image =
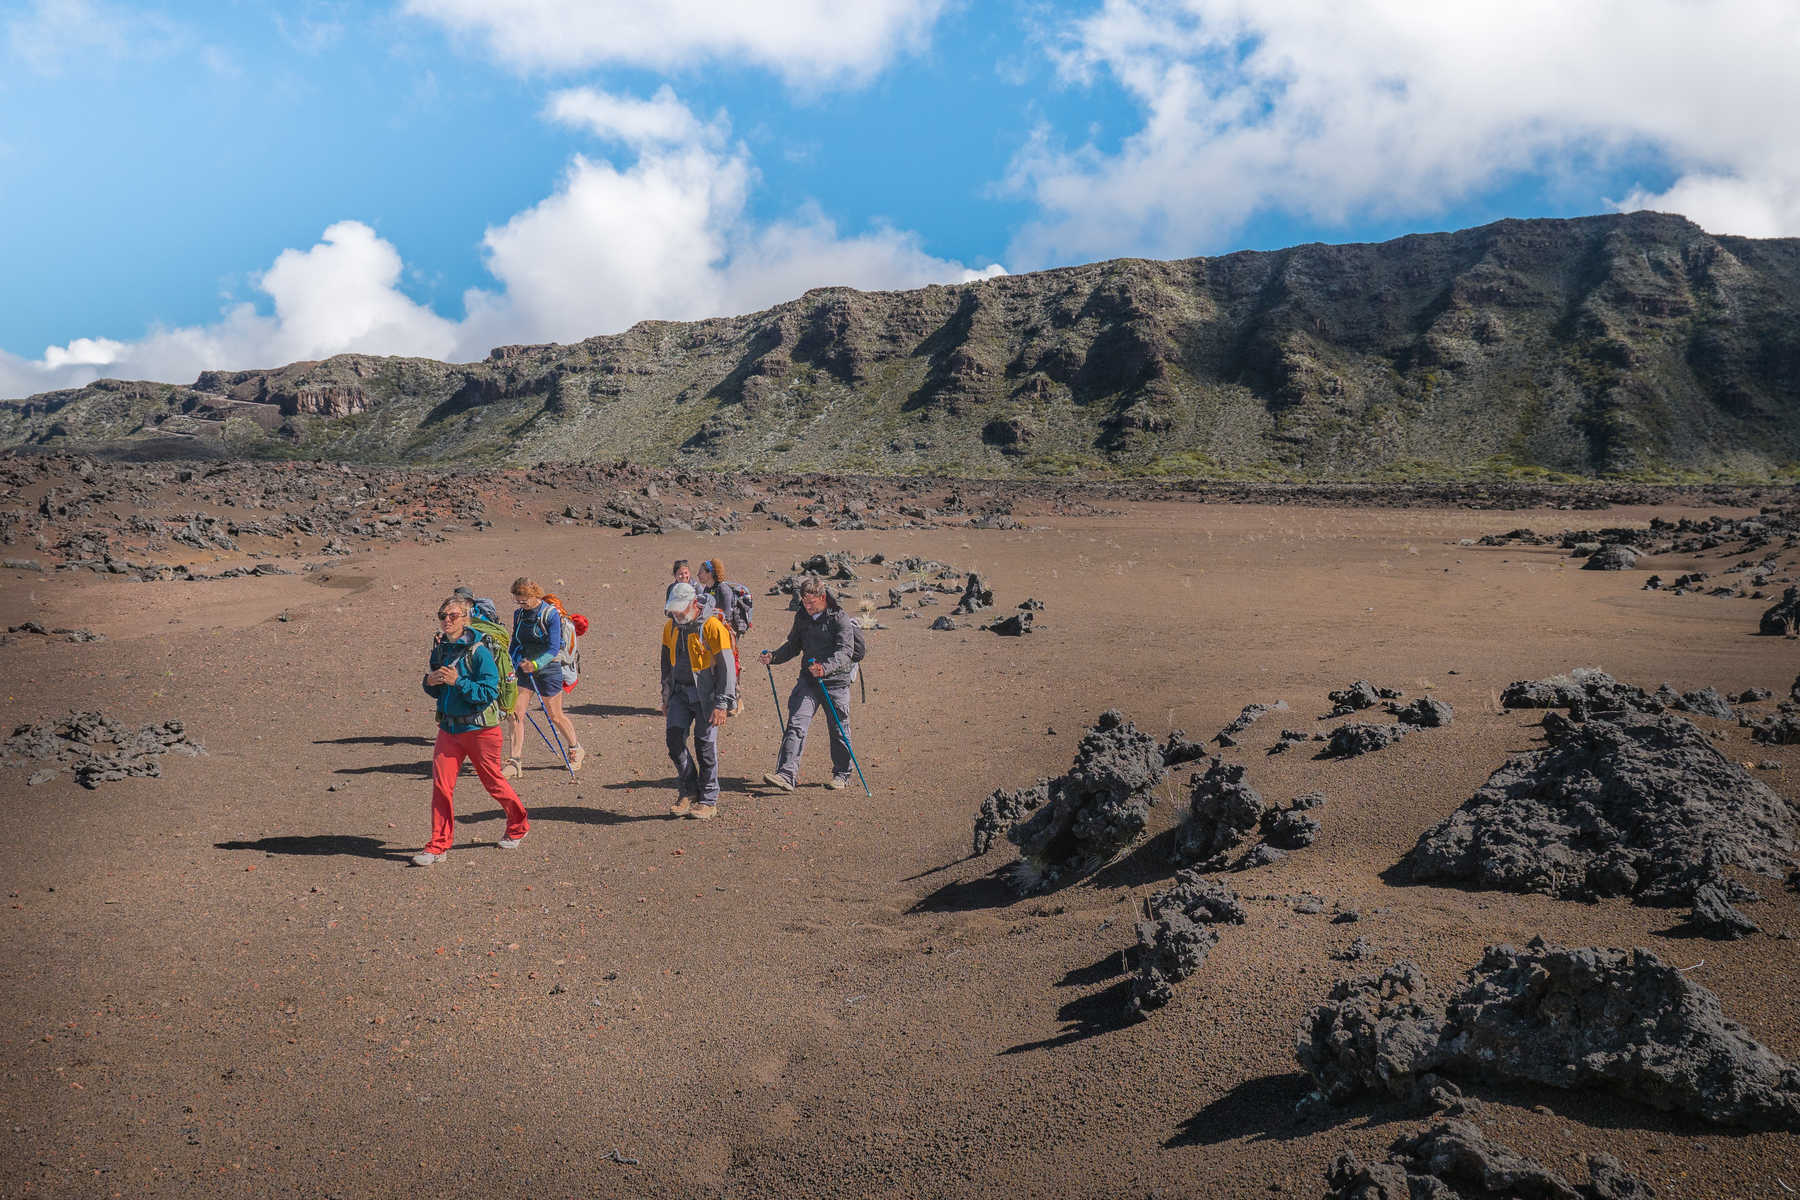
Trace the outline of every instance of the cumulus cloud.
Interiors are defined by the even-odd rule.
[[[458,327],[398,291],[402,262],[397,250],[363,223],[347,220],[328,227],[319,243],[307,250],[284,250],[256,282],[272,303],[272,313],[264,316],[248,303],[235,304],[211,325],[158,329],[131,343],[101,338],[77,338],[63,346],[49,346],[38,361],[0,354],[0,394],[15,396],[81,385],[103,377],[190,383],[204,369],[273,366],[350,351],[441,357],[455,349]]]
[[[885,227],[846,237],[826,215],[809,206],[785,220],[759,224],[748,215],[749,200],[760,178],[745,146],[729,142],[723,118],[703,124],[666,88],[648,103],[579,89],[557,94],[548,109],[558,119],[583,124],[597,135],[636,144],[639,156],[627,166],[577,155],[554,194],[484,236],[486,266],[502,288],[468,292],[462,345],[469,358],[506,341],[572,340],[621,329],[643,318],[679,320],[750,311],[790,299],[811,287],[839,285],[869,289],[902,288],[988,277],[1003,270],[993,265],[978,271],[925,253],[915,233]]]
[[[485,41],[497,57],[517,68],[563,70],[612,65],[671,70],[712,62],[740,63],[772,70],[794,85],[811,86],[860,82],[879,72],[897,54],[922,44],[948,0],[859,0],[851,5],[829,0],[665,0],[650,5],[637,0],[406,0],[405,10]]]
[[[1715,232],[1800,233],[1800,146],[1788,116],[1800,103],[1800,75],[1790,68],[1800,37],[1800,10],[1781,0],[1599,0],[1583,4],[1481,0],[1427,7],[1401,0],[1353,0],[1325,6],[1305,0],[1107,0],[1096,12],[1070,25],[1052,51],[1061,76],[1072,87],[1110,78],[1141,107],[1143,123],[1115,149],[1066,144],[1043,130],[1012,161],[1006,182],[1041,209],[1015,242],[1010,256],[1031,264],[1129,254],[1184,255],[1221,247],[1256,213],[1280,212],[1330,223],[1433,214],[1519,173],[1546,173],[1652,159],[1679,175],[1675,185],[1660,193],[1638,188],[1622,204],[1676,208]]]
[[[0,395],[21,396],[107,377],[189,382],[203,369],[263,368],[350,351],[473,361],[497,344],[575,340],[621,330],[645,318],[680,320],[751,311],[793,298],[810,288],[835,284],[873,290],[967,281],[1005,273],[998,264],[975,269],[926,253],[916,234],[887,226],[847,235],[817,207],[807,206],[779,221],[757,221],[749,210],[759,175],[745,145],[731,140],[723,117],[703,123],[666,88],[648,101],[578,89],[553,96],[547,115],[637,150],[627,164],[577,154],[549,197],[484,233],[484,263],[498,286],[467,291],[464,318],[450,321],[400,291],[403,262],[398,249],[357,220],[334,223],[310,250],[284,250],[256,280],[273,312],[238,303],[211,325],[156,330],[136,342],[80,337],[31,361],[0,352]]]
[[[704,126],[666,84],[649,101],[606,93],[590,88],[573,88],[554,93],[544,111],[550,119],[606,139],[615,140],[636,148],[682,143],[719,142],[730,132],[722,120]]]

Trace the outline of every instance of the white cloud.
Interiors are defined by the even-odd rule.
[[[484,236],[485,263],[502,290],[472,290],[465,297],[468,314],[462,333],[462,353],[471,358],[507,341],[571,340],[619,330],[645,318],[678,320],[752,311],[795,297],[811,287],[838,285],[878,290],[988,277],[1004,270],[993,265],[980,272],[924,252],[915,234],[884,227],[847,238],[817,209],[807,208],[786,220],[758,224],[747,211],[759,176],[745,146],[725,143],[723,119],[702,125],[666,87],[649,103],[586,91],[559,93],[550,110],[561,119],[583,119],[596,133],[635,142],[641,152],[629,167],[577,155],[554,194]]]
[[[1717,232],[1800,232],[1800,147],[1788,114],[1800,109],[1800,73],[1790,68],[1800,41],[1800,10],[1782,0],[1606,0],[1574,5],[1548,0],[1470,0],[1454,5],[1424,6],[1404,0],[1351,0],[1327,6],[1304,0],[1107,0],[1099,10],[1072,25],[1053,55],[1064,80],[1077,86],[1109,75],[1143,108],[1142,125],[1115,150],[1063,145],[1043,131],[1013,159],[1007,182],[1036,201],[1043,214],[1017,238],[1011,256],[1031,264],[1127,254],[1185,255],[1218,248],[1257,212],[1282,211],[1330,223],[1354,218],[1429,215],[1519,172],[1558,173],[1581,161],[1622,162],[1625,155],[1653,155],[1683,175],[1661,196],[1638,190],[1625,203],[1676,207]]]
[[[723,119],[704,127],[666,84],[648,101],[605,93],[592,88],[574,88],[553,93],[544,111],[551,120],[638,148],[672,143],[721,141],[730,131]]]
[[[52,370],[72,366],[105,366],[118,360],[126,349],[125,343],[105,338],[76,338],[63,347],[52,346],[46,348],[43,360],[44,367]]]
[[[706,63],[741,63],[772,70],[792,84],[811,86],[859,82],[877,73],[898,53],[921,44],[948,0],[860,0],[848,4],[830,0],[611,0],[406,0],[405,11],[437,21],[458,32],[484,39],[497,57],[517,68],[562,70],[614,65],[670,70]]]
[[[397,289],[404,265],[397,249],[359,221],[338,222],[310,250],[284,250],[256,281],[274,311],[263,316],[250,304],[233,305],[215,324],[154,331],[136,342],[80,337],[34,361],[0,353],[0,395],[21,396],[109,377],[189,383],[201,370],[270,367],[352,351],[470,361],[509,342],[571,341],[617,331],[646,318],[677,320],[754,311],[830,284],[877,290],[974,280],[1004,273],[997,264],[976,270],[926,253],[916,234],[884,226],[847,236],[821,211],[809,206],[780,221],[758,222],[749,210],[759,175],[744,145],[727,141],[723,119],[703,124],[666,89],[647,102],[587,91],[562,93],[551,105],[551,115],[639,147],[628,166],[577,154],[551,196],[484,233],[484,261],[498,287],[468,290],[461,322],[441,317]]]
[[[394,247],[361,222],[344,221],[327,228],[320,243],[307,250],[284,250],[256,282],[272,302],[273,314],[264,316],[248,303],[231,306],[215,324],[154,330],[144,338],[129,342],[100,338],[77,338],[64,346],[49,346],[38,361],[0,353],[0,395],[17,396],[81,385],[103,377],[189,383],[203,370],[277,366],[347,352],[443,357],[455,349],[458,327],[396,290],[403,263]]]

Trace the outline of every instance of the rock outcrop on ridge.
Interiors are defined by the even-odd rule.
[[[473,364],[355,354],[262,369],[205,371],[190,386],[110,380],[0,405],[0,447],[188,446],[188,452],[426,462],[629,461],[771,470],[923,470],[955,475],[1025,475],[1126,467],[1160,476],[1279,468],[1318,477],[1396,468],[1415,477],[1473,469],[1499,475],[1528,466],[1584,476],[1675,469],[1738,471],[1800,460],[1800,376],[1791,370],[1800,320],[1800,259],[1791,240],[1713,236],[1679,216],[1642,212],[1556,220],[1506,220],[1474,229],[1358,245],[1311,245],[1173,262],[1122,260],[891,293],[825,287],[761,312],[689,322],[652,321],[571,344],[501,346]]]

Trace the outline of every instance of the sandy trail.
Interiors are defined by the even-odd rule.
[[[639,538],[518,521],[438,547],[402,545],[359,554],[319,576],[156,584],[5,573],[0,623],[35,619],[105,632],[100,645],[15,642],[0,659],[0,688],[15,722],[93,707],[131,723],[181,717],[211,754],[165,760],[165,777],[81,790],[67,776],[28,790],[20,770],[0,774],[16,833],[0,849],[5,887],[0,1173],[9,1195],[293,1195],[1054,1196],[1314,1194],[1335,1151],[1378,1152],[1420,1120],[1391,1106],[1355,1106],[1325,1129],[1290,1116],[1306,1085],[1291,1050],[1303,1014],[1342,976],[1407,957],[1447,983],[1494,941],[1646,946],[1686,966],[1763,1042],[1800,1058],[1795,943],[1767,936],[1726,944],[1672,938],[1673,912],[1384,884],[1379,876],[1509,754],[1535,744],[1538,714],[1498,711],[1507,682],[1595,664],[1634,684],[1786,690],[1800,667],[1793,643],[1754,637],[1758,602],[1642,592],[1645,571],[1582,572],[1556,548],[1469,548],[1458,538],[1591,519],[1578,514],[1133,504],[1116,517],[1026,517],[1034,531],[752,532],[721,538]],[[1265,898],[1151,1021],[1120,1027],[1112,1018],[1137,903],[1165,878],[1140,855],[1054,895],[1017,900],[995,880],[1012,848],[967,860],[970,816],[986,792],[1062,771],[1094,715],[1116,705],[1159,738],[1173,725],[1207,738],[1247,703],[1280,698],[1293,707],[1254,726],[1243,753],[1255,785],[1273,801],[1318,788],[1330,796],[1317,845],[1230,882],[1248,896],[1322,895],[1321,916]],[[429,871],[404,865],[427,835],[430,704],[417,687],[437,600],[461,581],[498,596],[517,573],[533,574],[595,620],[572,710],[592,758],[576,783],[537,746],[521,789],[534,829],[517,854],[499,851],[500,810],[464,773],[455,850]],[[773,765],[776,731],[766,676],[749,659],[787,629],[766,581],[815,549],[932,557],[988,576],[1004,614],[1029,595],[1047,604],[1032,637],[926,630],[951,600],[911,621],[883,609],[851,734],[876,795],[827,791],[822,733],[791,796],[751,784]],[[667,559],[718,553],[759,596],[759,625],[746,640],[745,708],[723,737],[724,816],[711,824],[672,821],[654,664]],[[1605,1148],[1671,1196],[1762,1195],[1800,1150],[1794,1135],[1720,1132],[1615,1101],[1527,1089],[1487,1093],[1487,1132],[1561,1168]],[[1327,692],[1360,678],[1451,702],[1457,722],[1349,762],[1261,754],[1281,728],[1317,728]],[[1789,797],[1800,755],[1704,719],[1731,758],[1784,764],[1758,776]],[[1800,930],[1800,898],[1771,885],[1753,914],[1767,931]],[[1174,774],[1151,831],[1170,825],[1185,797],[1186,769]],[[1329,957],[1357,935],[1377,948],[1361,968]],[[1692,511],[1612,509],[1613,525]],[[1666,577],[1689,563],[1645,560]]]

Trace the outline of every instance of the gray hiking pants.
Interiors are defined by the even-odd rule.
[[[777,772],[792,782],[797,782],[799,763],[810,727],[816,714],[830,726],[830,754],[834,776],[847,776],[853,771],[848,735],[850,680],[816,680],[810,674],[804,673],[791,692],[787,702],[788,718],[783,737]],[[843,728],[842,734],[828,714],[818,714],[823,705],[820,688],[821,683],[827,689]]]
[[[666,718],[666,741],[669,756],[677,771],[680,795],[698,798],[703,803],[716,804],[720,795],[717,750],[718,727],[711,723],[712,709],[695,689],[674,687],[668,700]],[[693,734],[693,749],[690,754],[688,743],[690,727]]]

